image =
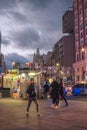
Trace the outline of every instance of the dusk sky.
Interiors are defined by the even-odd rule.
[[[52,48],[57,41],[64,35],[66,35],[62,33],[62,17],[65,12],[66,11],[70,8],[68,7],[72,7],[72,0],[0,0],[0,27],[2,38],[1,52],[5,55],[5,58],[6,64],[10,65],[11,63],[11,61],[18,61],[21,63],[23,63],[27,61],[32,61],[33,55],[37,48],[39,48],[41,54],[45,54],[49,51],[52,51]]]

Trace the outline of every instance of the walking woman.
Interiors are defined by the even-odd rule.
[[[29,109],[31,105],[32,101],[36,104],[36,108],[37,116],[40,116],[39,112],[38,103],[36,95],[34,83],[34,79],[31,78],[30,81],[27,91],[28,103],[27,107],[27,111],[26,116],[29,116]]]
[[[65,101],[66,105],[64,106],[68,106],[68,103],[64,93],[63,84],[63,83],[62,79],[60,79],[59,92],[60,95],[63,100]]]

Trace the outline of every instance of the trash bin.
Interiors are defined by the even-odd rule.
[[[2,97],[10,97],[10,88],[3,88],[2,91]]]
[[[0,98],[2,98],[2,92],[0,92]]]

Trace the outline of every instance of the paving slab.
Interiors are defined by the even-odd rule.
[[[69,106],[67,107],[65,107],[65,103],[62,101],[60,101],[59,108],[57,109],[51,108],[51,99],[43,100],[39,100],[39,104],[40,112],[41,116],[37,118],[35,105],[33,102],[31,105],[30,112],[30,116],[28,117],[26,117],[26,113],[27,101],[25,100],[19,100],[8,98],[0,98],[0,130],[87,130],[87,102],[85,101],[73,101],[69,100]]]

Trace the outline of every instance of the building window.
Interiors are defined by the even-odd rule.
[[[80,80],[80,76],[78,75],[77,74],[77,79],[75,80],[79,81]]]
[[[87,26],[87,20],[85,20],[85,26]]]
[[[78,63],[79,59],[79,54],[77,54],[76,56],[76,60]]]
[[[75,34],[79,33],[78,32],[78,29],[75,29]]]
[[[87,11],[85,11],[85,17],[87,17]]]
[[[85,42],[87,45],[87,38],[85,38]]]
[[[75,39],[76,43],[78,41],[78,37],[76,35]]]
[[[87,2],[85,2],[85,6],[84,6],[86,10],[87,6]]]
[[[82,22],[83,18],[84,17],[80,16],[80,22]]]
[[[83,28],[83,24],[80,25],[80,30],[84,29]]]
[[[78,26],[78,23],[79,22],[75,21],[75,26]]]
[[[86,34],[87,36],[87,27],[85,32]]]
[[[80,10],[80,14],[82,14],[82,7]]]
[[[80,38],[83,38],[83,32],[80,33]]]
[[[75,44],[75,48],[79,48],[79,43],[77,41]]]
[[[81,46],[85,43],[84,42],[82,39],[80,42],[80,46]]]
[[[86,59],[85,58],[85,51],[82,51],[82,60]]]
[[[82,75],[81,78],[83,80],[85,80],[85,75]]]
[[[77,72],[79,72],[79,68],[77,68]]]
[[[84,70],[84,66],[82,66],[82,73]]]

